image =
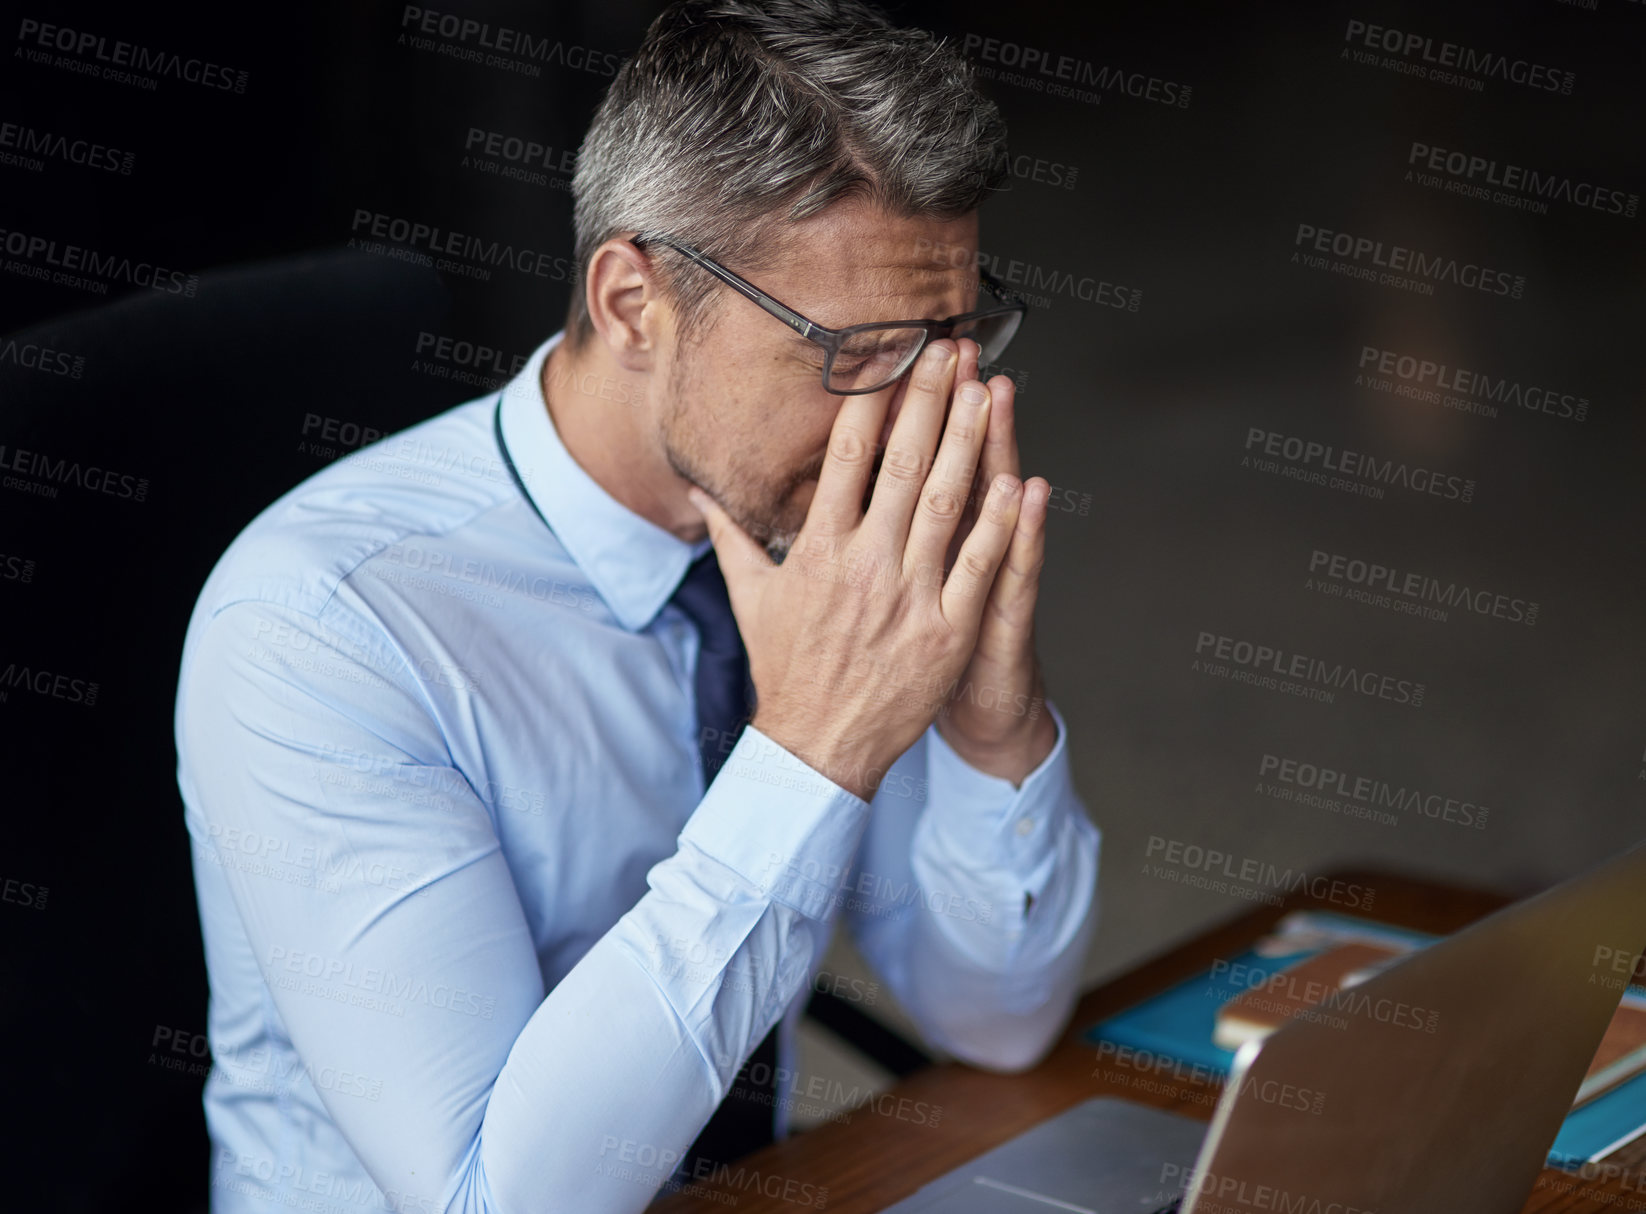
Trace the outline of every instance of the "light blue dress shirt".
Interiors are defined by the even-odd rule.
[[[753,1047],[780,1021],[777,1125],[826,1085],[796,1070],[794,1033],[837,918],[933,1046],[986,1068],[1027,1066],[1056,1038],[1072,1007],[1093,925],[1099,838],[1071,784],[1062,717],[1054,752],[1017,787],[969,767],[932,728],[892,766],[872,803],[844,791],[751,726],[705,793],[693,697],[697,631],[668,599],[706,542],[688,545],[616,502],[565,451],[545,405],[538,376],[556,333],[502,391],[458,406],[324,468],[269,506],[231,544],[205,584],[187,630],[176,704],[176,744],[210,978],[209,1035],[214,1061],[205,1089],[215,1212],[292,1209],[615,1213],[644,1209],[708,1119]],[[568,408],[631,407],[568,390]]]

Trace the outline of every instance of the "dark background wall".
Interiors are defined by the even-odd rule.
[[[1646,836],[1646,683],[1642,679],[1642,83],[1646,6],[1629,0],[1464,7],[1376,1],[1263,10],[1219,5],[992,5],[904,3],[894,15],[963,40],[1012,128],[1013,184],[982,213],[992,268],[1040,300],[1007,360],[1019,379],[1024,459],[1058,487],[1039,627],[1051,691],[1069,721],[1077,780],[1105,835],[1103,927],[1088,970],[1094,981],[1297,880],[1356,863],[1529,892]],[[184,1209],[205,1203],[206,1147],[199,1109],[206,994],[170,732],[177,659],[193,598],[222,548],[273,496],[368,440],[492,389],[561,321],[569,288],[571,159],[599,95],[657,7],[621,0],[591,5],[489,3],[430,10],[524,32],[550,50],[487,65],[480,37],[422,32],[416,11],[389,4],[168,11],[6,3],[0,24],[0,739],[7,761],[0,866],[0,1003],[16,1127],[7,1142],[60,1209],[145,1199]],[[546,252],[537,273],[429,270],[396,246],[348,247],[400,220]],[[104,78],[118,41],[144,47],[153,83]],[[1436,79],[1446,42],[1492,58],[1485,70]],[[1396,247],[1422,253],[1424,268],[1379,282]],[[541,145],[529,163],[506,157],[510,138]],[[1314,671],[1281,688],[1274,664]],[[1368,589],[1361,563],[1398,571]],[[1327,682],[1351,667],[1369,692]]]

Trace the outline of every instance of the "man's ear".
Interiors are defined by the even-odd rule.
[[[649,256],[622,237],[605,241],[593,254],[584,286],[586,306],[594,329],[616,363],[626,371],[646,373],[655,369],[659,338],[667,326],[667,305],[657,288],[654,267]]]

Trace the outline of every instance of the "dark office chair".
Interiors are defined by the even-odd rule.
[[[391,434],[483,391],[413,370],[419,333],[449,334],[450,298],[432,270],[347,251],[203,274],[194,299],[147,292],[46,322],[0,341],[0,466],[49,468],[25,479],[57,488],[51,497],[9,484],[0,486],[0,660],[81,681],[78,700],[11,688],[0,708],[8,765],[3,880],[33,887],[29,906],[0,905],[0,1022],[8,1048],[8,1091],[29,1110],[7,1137],[16,1180],[43,1186],[34,1208],[108,1210],[150,1197],[178,1210],[204,1209],[209,1162],[199,1095],[205,1068],[205,974],[187,845],[176,787],[172,716],[179,653],[196,595],[222,550],[253,517],[284,491],[376,433]],[[897,1076],[930,1063],[929,1057],[838,996],[815,992],[807,1009],[816,1021]]]

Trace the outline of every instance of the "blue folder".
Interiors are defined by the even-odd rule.
[[[1218,1076],[1226,1076],[1235,1054],[1212,1043],[1217,1013],[1223,1004],[1249,989],[1260,976],[1288,968],[1324,950],[1312,948],[1281,956],[1265,957],[1252,950],[1241,955],[1219,973],[1208,972],[1186,980],[1092,1027],[1082,1037],[1093,1045],[1102,1041],[1205,1068]],[[1567,1116],[1548,1154],[1547,1165],[1571,1171],[1638,1133],[1646,1123],[1646,1073],[1642,1073],[1594,1098]],[[1326,929],[1343,928],[1361,938],[1384,937],[1393,942],[1422,946],[1435,939],[1431,935],[1329,912],[1308,911],[1305,917]],[[1230,974],[1239,972],[1244,980],[1236,984]]]

